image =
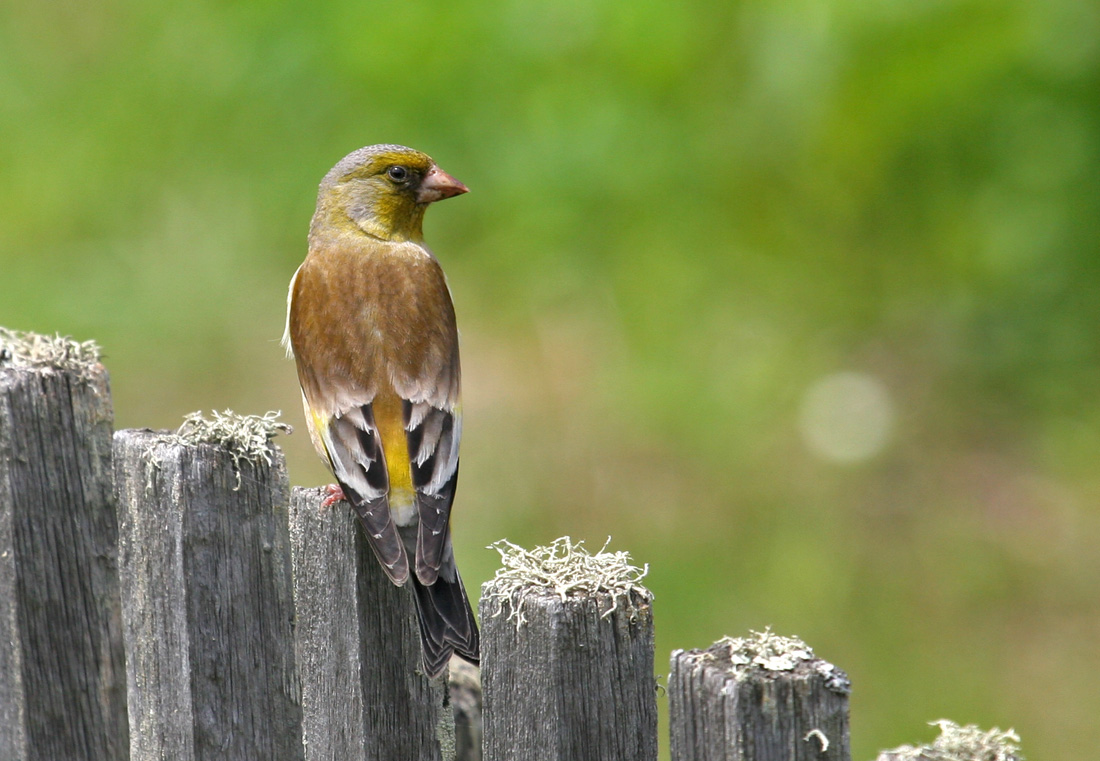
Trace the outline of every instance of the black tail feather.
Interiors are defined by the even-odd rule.
[[[442,575],[431,585],[423,585],[414,573],[409,575],[415,595],[425,668],[426,673],[432,677],[439,676],[446,668],[453,652],[475,665],[479,664],[480,654],[479,635],[476,622],[460,577],[456,572],[454,581],[449,581]]]

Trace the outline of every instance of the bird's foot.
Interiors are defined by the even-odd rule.
[[[347,499],[341,487],[337,484],[328,484],[324,489],[326,495],[321,504],[321,509],[330,507],[336,503]]]

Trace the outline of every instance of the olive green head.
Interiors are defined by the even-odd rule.
[[[467,192],[466,186],[441,170],[428,155],[401,145],[382,144],[362,148],[346,156],[327,173],[320,184],[317,207],[311,227],[311,235],[326,232],[356,231],[384,240],[421,240],[424,211],[430,203]]]

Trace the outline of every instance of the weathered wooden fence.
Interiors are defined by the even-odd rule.
[[[419,641],[410,591],[388,583],[348,509],[322,509],[319,489],[290,489],[283,457],[269,439],[282,426],[271,418],[191,417],[178,432],[114,431],[107,375],[93,345],[0,330],[0,760],[371,760],[607,761],[655,761],[658,753],[652,598],[623,553],[591,553],[565,539],[531,552],[498,543],[504,569],[482,589],[483,671],[452,664],[450,679],[428,679],[419,670]],[[848,678],[796,640],[764,634],[717,643],[706,651],[674,651],[668,683],[671,758],[677,761],[723,759],[849,761]]]

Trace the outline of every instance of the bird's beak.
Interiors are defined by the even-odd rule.
[[[436,165],[429,172],[423,179],[417,191],[417,203],[427,204],[468,192],[468,188],[461,182],[441,170]]]

